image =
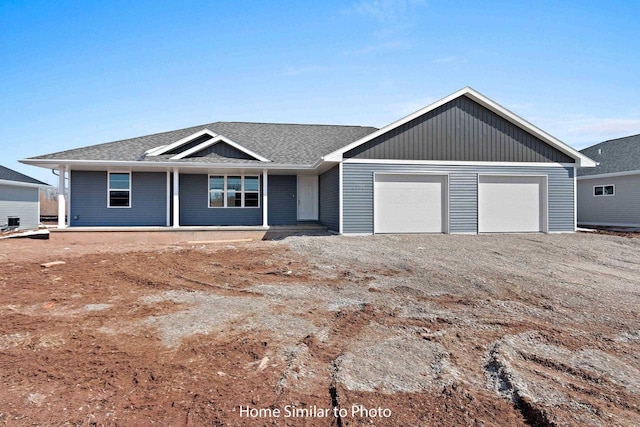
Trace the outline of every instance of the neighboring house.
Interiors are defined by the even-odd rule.
[[[580,151],[585,155],[595,160],[598,164],[595,168],[583,169],[578,172],[578,224],[586,226],[601,226],[640,227],[640,134],[627,137],[606,141]]]
[[[39,225],[40,208],[39,199],[39,188],[49,186],[42,182],[10,169],[0,166],[0,229],[37,229]]]
[[[575,168],[596,165],[591,159],[551,136],[472,89],[467,87],[383,128],[342,126],[217,122],[194,127],[60,152],[22,160],[27,164],[59,170],[62,178],[67,172],[70,189],[70,226],[259,226],[316,222],[340,234],[398,233],[567,232],[575,231]],[[65,194],[65,179],[60,180],[60,194]]]

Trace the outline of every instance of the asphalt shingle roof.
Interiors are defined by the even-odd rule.
[[[8,168],[0,166],[0,180],[11,181],[23,183],[35,184],[42,185],[48,185],[40,181],[18,172]]]
[[[606,141],[581,150],[582,153],[599,163],[595,168],[582,168],[578,169],[578,176],[586,176],[620,172],[640,170],[640,134]]]
[[[170,144],[206,128],[217,134],[223,135],[238,144],[278,164],[311,165],[327,154],[345,146],[377,130],[373,127],[328,125],[281,124],[263,123],[225,122],[216,122],[183,129],[101,144],[34,157],[30,159],[129,161],[167,161],[169,156],[145,156],[145,151],[164,145]],[[182,162],[238,163],[238,159],[229,159],[216,156],[206,156],[197,158],[177,160]],[[252,163],[252,160],[240,162]]]

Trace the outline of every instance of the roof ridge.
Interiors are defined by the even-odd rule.
[[[316,126],[339,127],[346,127],[369,128],[376,128],[372,126],[354,125],[332,124],[308,123],[293,123],[271,122],[254,122],[232,121],[219,121],[211,124],[219,123],[240,124],[254,124],[275,125],[298,126]]]
[[[611,139],[603,141],[600,143],[599,144],[606,142],[614,141],[624,139],[631,138],[635,137],[640,136],[640,133],[636,134],[635,134],[622,137],[616,138]]]
[[[587,150],[594,148],[606,143],[624,140],[627,139],[636,137],[640,137],[640,133],[636,134],[635,134],[623,137],[616,138],[605,140],[584,148],[580,150],[581,152]]]

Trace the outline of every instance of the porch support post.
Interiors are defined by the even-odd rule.
[[[66,167],[61,165],[58,169],[59,176],[58,185],[58,224],[57,228],[61,229],[66,227],[66,223],[65,219],[66,215],[66,207],[65,184],[65,179]]]
[[[262,193],[263,193],[262,199],[263,217],[263,227],[268,227],[268,174],[266,168],[263,171],[263,189]]]
[[[166,225],[167,227],[171,226],[171,201],[172,197],[171,192],[171,171],[167,169],[166,174]]]
[[[174,168],[173,171],[173,227],[177,229],[180,225],[179,214],[179,172],[178,168]]]

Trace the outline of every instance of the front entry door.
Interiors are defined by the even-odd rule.
[[[302,221],[309,220],[318,220],[318,176],[313,176],[299,175],[297,189],[298,200],[297,219]]]

